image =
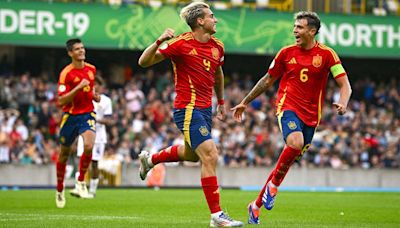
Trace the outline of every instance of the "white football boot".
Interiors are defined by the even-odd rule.
[[[64,208],[66,202],[65,197],[64,190],[61,192],[56,191],[56,204],[57,208]]]

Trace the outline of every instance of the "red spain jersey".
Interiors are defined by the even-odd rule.
[[[80,83],[82,79],[86,79],[90,82],[89,86],[85,87],[77,93],[72,102],[67,104],[62,107],[63,112],[69,113],[74,115],[79,114],[92,112],[94,110],[93,101],[92,103],[93,95],[94,81],[96,73],[96,67],[88,63],[85,63],[84,67],[80,69],[75,68],[71,63],[61,71],[59,78],[58,87],[58,96],[62,96],[70,91]]]
[[[335,51],[328,47],[317,42],[313,48],[309,50],[305,50],[295,45],[282,48],[277,54],[270,66],[268,72],[272,77],[277,78],[281,77],[281,79],[277,95],[276,108],[277,115],[286,110],[294,111],[303,122],[307,125],[313,127],[317,126],[321,118],[321,113],[325,95],[327,81],[330,71],[335,79],[346,75],[340,60]]]
[[[188,107],[205,108],[211,107],[213,90],[215,79],[215,73],[219,66],[222,66],[224,62],[224,47],[223,43],[213,36],[211,38],[207,43],[202,43],[194,39],[192,32],[187,32],[161,45],[158,50],[162,54],[167,58],[170,58],[172,62],[174,74],[175,89],[177,95],[174,104],[174,108],[184,108]]]

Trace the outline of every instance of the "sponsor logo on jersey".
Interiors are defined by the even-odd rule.
[[[79,77],[75,77],[73,82],[76,83],[80,81],[80,78]]]
[[[201,134],[201,135],[206,136],[210,133],[209,132],[208,130],[205,126],[201,126],[199,129],[199,130]]]
[[[317,68],[321,66],[322,62],[322,56],[318,55],[314,56],[313,55],[312,65]]]
[[[297,64],[297,62],[295,58],[293,56],[289,62],[289,64]]]
[[[198,54],[195,48],[193,48],[189,53],[189,55],[194,55],[192,56],[198,55]]]

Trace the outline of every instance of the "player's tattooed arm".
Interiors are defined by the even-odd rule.
[[[241,103],[246,105],[248,104],[261,94],[267,91],[267,89],[271,87],[276,80],[276,79],[267,73],[257,82],[257,83],[250,92],[242,101]]]
[[[232,108],[231,109],[232,113],[233,111],[233,116],[236,121],[241,122],[242,120],[242,115],[247,107],[248,104],[262,93],[266,91],[267,91],[267,89],[271,87],[276,80],[277,79],[271,76],[267,73],[261,78],[246,97],[239,104]]]

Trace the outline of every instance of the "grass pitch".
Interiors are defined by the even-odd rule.
[[[99,189],[95,199],[91,200],[77,199],[66,194],[67,201],[65,209],[58,209],[55,205],[55,190],[34,190],[0,191],[0,227],[108,227],[209,227],[209,212],[201,189],[163,189],[156,191],[149,189]],[[260,218],[261,223],[258,227],[358,227],[400,227],[400,193],[332,193],[298,192],[279,192],[275,206],[272,211],[262,210]],[[258,192],[248,192],[237,190],[221,190],[221,206],[232,217],[247,223],[247,204],[257,196]]]

